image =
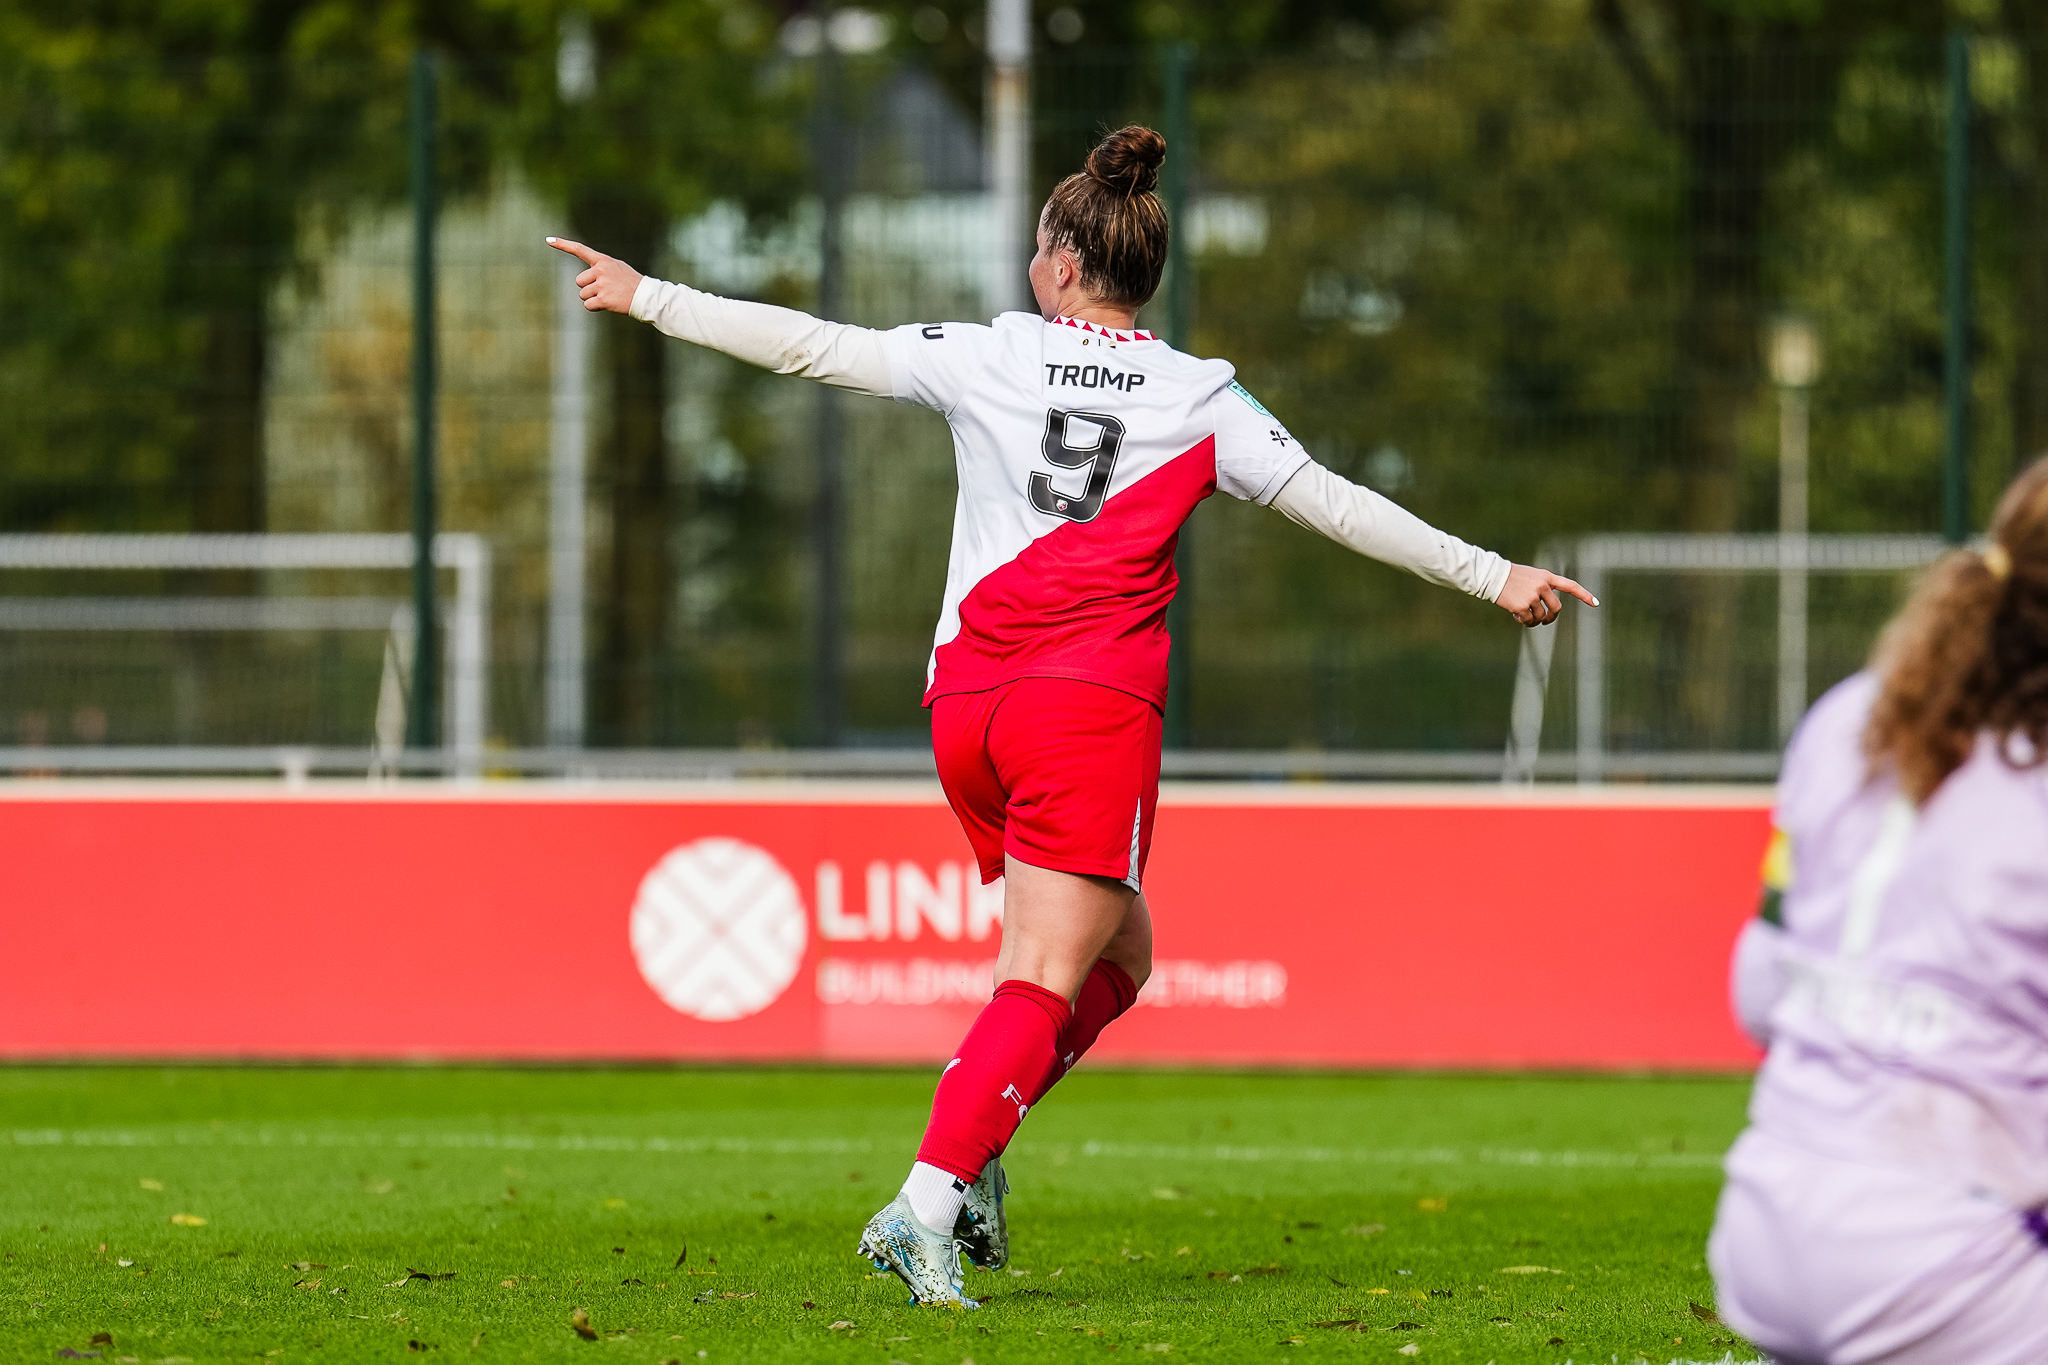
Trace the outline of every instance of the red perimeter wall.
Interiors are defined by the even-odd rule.
[[[0,793],[0,1056],[48,1057],[943,1059],[987,993],[997,898],[975,895],[966,844],[936,788],[791,786],[574,794],[557,790],[159,789],[56,785]],[[1729,947],[1754,904],[1769,796],[1751,791],[1535,792],[1270,787],[1184,788],[1162,799],[1148,881],[1161,968],[1138,1007],[1105,1034],[1095,1056],[1104,1061],[1475,1067],[1748,1067],[1756,1057],[1730,1021],[1725,986]]]

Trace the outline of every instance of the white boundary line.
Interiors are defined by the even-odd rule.
[[[476,1150],[710,1156],[866,1154],[877,1149],[870,1139],[802,1139],[737,1136],[635,1136],[592,1134],[532,1134],[447,1131],[348,1131],[276,1127],[216,1128],[209,1124],[134,1128],[15,1128],[0,1131],[11,1147],[130,1148],[204,1147],[308,1149]],[[1710,1152],[1652,1153],[1514,1148],[1396,1148],[1140,1144],[1107,1142],[1037,1143],[1027,1141],[1011,1144],[1016,1153],[1059,1160],[1074,1157],[1172,1163],[1413,1165],[1605,1170],[1719,1170],[1724,1155]]]

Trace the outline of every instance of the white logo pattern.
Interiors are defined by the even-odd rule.
[[[779,998],[795,978],[805,951],[808,933],[807,915],[794,880],[774,857],[758,847],[730,838],[705,838],[672,850],[643,878],[630,918],[630,942],[643,978],[665,1002],[678,1011],[704,1021],[725,1022],[756,1014]]]

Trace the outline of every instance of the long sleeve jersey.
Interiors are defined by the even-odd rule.
[[[1737,951],[1735,991],[1740,1014],[1771,1046],[1753,1093],[1750,1117],[1757,1128],[1822,1154],[1918,1172],[2031,1209],[2048,1200],[2048,774],[2007,760],[1991,737],[1917,809],[1885,774],[1873,771],[1861,743],[1879,682],[1862,673],[1832,689],[1808,714],[1788,751],[1774,820],[1788,862],[1780,906],[1784,927],[1753,921]]]
[[[1384,498],[1316,466],[1285,426],[1238,383],[1228,361],[1189,357],[1144,331],[1110,331],[1085,322],[1008,312],[989,324],[925,323],[879,331],[823,321],[792,310],[730,300],[648,277],[634,297],[630,313],[669,334],[771,369],[938,411],[952,429],[959,485],[946,586],[924,701],[949,693],[984,690],[1020,677],[1065,677],[1116,687],[1163,706],[1169,645],[1164,616],[1179,583],[1172,564],[1180,527],[1196,505],[1218,490],[1267,506],[1366,554],[1492,601],[1506,583],[1508,561],[1434,529]]]

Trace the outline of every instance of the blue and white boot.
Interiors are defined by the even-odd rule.
[[[1010,1258],[1004,1202],[1010,1186],[999,1158],[991,1158],[977,1179],[967,1190],[954,1229],[954,1238],[969,1262],[989,1272],[1001,1271]]]
[[[913,1303],[961,1310],[979,1308],[979,1302],[963,1295],[964,1279],[959,1260],[959,1244],[953,1236],[933,1231],[917,1218],[906,1195],[900,1194],[870,1220],[860,1240],[857,1253],[869,1259],[878,1269],[892,1272],[910,1288]]]

